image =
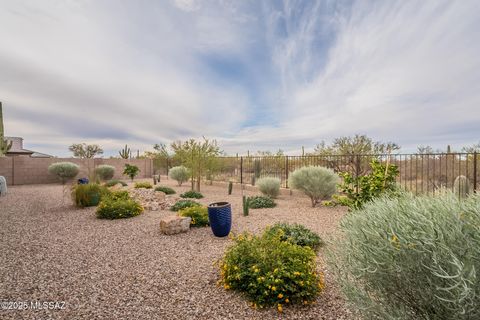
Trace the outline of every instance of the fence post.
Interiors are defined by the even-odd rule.
[[[285,156],[285,175],[286,179],[285,180],[285,185],[287,189],[288,187],[288,177],[289,173],[288,160],[288,156]]]
[[[477,190],[477,152],[474,152],[473,163],[474,167],[473,169],[473,173],[474,177],[473,178],[474,191],[476,194]]]
[[[240,183],[243,184],[243,156],[241,156],[240,159]]]
[[[12,186],[15,185],[15,158],[17,157],[13,156],[11,157],[12,161]]]
[[[355,160],[355,170],[356,184],[355,189],[356,187],[356,193],[360,192],[359,191],[359,185],[358,181],[360,168],[360,157],[357,153]]]

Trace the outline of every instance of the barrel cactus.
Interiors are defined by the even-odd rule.
[[[453,189],[454,193],[460,197],[461,198],[466,198],[470,193],[470,184],[469,180],[466,176],[460,175],[455,179]]]
[[[1,176],[0,177],[0,196],[6,196],[7,192],[7,185],[5,177]]]

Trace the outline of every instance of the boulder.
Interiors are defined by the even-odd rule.
[[[160,224],[160,229],[163,234],[169,235],[176,234],[188,231],[190,227],[191,219],[190,217],[181,217],[176,215],[172,215],[161,219]]]

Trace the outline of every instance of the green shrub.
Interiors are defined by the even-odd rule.
[[[253,197],[249,197],[247,201],[248,201],[248,204],[249,208],[255,209],[260,208],[272,208],[276,206],[276,204],[272,198],[265,196],[255,196]]]
[[[100,165],[95,168],[95,173],[98,178],[103,181],[111,180],[113,178],[115,171],[115,167],[108,165]]]
[[[200,192],[198,192],[191,190],[192,191],[188,191],[181,194],[180,197],[185,198],[191,198],[200,199],[204,197]]]
[[[192,206],[194,207],[189,207],[181,210],[179,211],[179,215],[183,217],[190,217],[192,218],[191,222],[191,226],[194,227],[199,227],[208,226],[209,224],[208,210],[207,207],[199,206]]]
[[[72,199],[77,207],[85,207],[94,206],[98,205],[100,201],[104,195],[108,194],[108,189],[98,184],[92,183],[87,184],[83,184],[75,185],[72,189]]]
[[[182,166],[177,166],[170,169],[168,174],[170,178],[177,181],[179,186],[181,186],[183,182],[189,181],[188,180],[190,175],[188,170],[186,167]]]
[[[141,188],[148,189],[152,189],[153,187],[151,183],[147,182],[136,182],[134,186],[135,189],[139,189]]]
[[[109,191],[109,192],[104,194],[104,198],[108,198],[107,197],[112,200],[127,200],[131,199],[130,195],[129,195],[128,191],[124,190],[118,190],[114,191]]]
[[[327,168],[321,167],[307,166],[309,167],[303,167],[294,171],[290,176],[289,181],[290,187],[301,191],[311,199],[312,207],[314,207],[323,200],[330,199],[337,189],[337,185],[340,181],[339,176],[332,170]]]
[[[200,204],[192,200],[180,200],[176,202],[171,208],[172,211],[178,211],[187,208],[195,206],[200,206]]]
[[[279,195],[280,189],[280,179],[272,177],[266,177],[259,179],[256,183],[260,191],[265,195],[275,198]]]
[[[139,215],[143,212],[143,207],[137,202],[131,199],[126,200],[124,199],[115,199],[107,197],[101,201],[97,208],[96,215],[97,213],[97,218],[106,219],[114,219],[127,218]]]
[[[343,290],[349,300],[364,314],[366,319],[461,319],[480,319],[480,276],[478,272],[480,268],[480,196],[476,195],[463,200],[450,192],[446,194],[434,197],[416,197],[407,193],[400,198],[380,197],[365,205],[363,209],[348,214],[341,223],[341,229],[345,232],[332,252],[335,270]]]
[[[234,239],[234,244],[228,248],[220,264],[221,274],[220,283],[224,285],[224,289],[232,289],[244,293],[249,300],[257,307],[276,306],[281,313],[283,306],[291,304],[309,304],[324,288],[323,275],[316,271],[316,259],[315,252],[309,247],[298,246],[290,242],[282,241],[278,237],[256,236],[242,234]]]
[[[125,164],[125,168],[124,169],[123,174],[131,178],[132,181],[138,174],[140,170],[137,166],[128,164]]]
[[[123,186],[127,186],[127,183],[124,182],[120,180],[114,179],[112,179],[105,183],[105,186],[108,187],[112,187],[118,184],[121,184]]]
[[[377,159],[373,159],[370,164],[372,171],[371,173],[363,176],[356,177],[347,172],[341,173],[339,175],[343,178],[343,182],[340,187],[341,191],[347,195],[349,200],[346,204],[352,209],[358,209],[362,208],[364,204],[370,201],[384,193],[395,192],[396,190],[396,182],[395,184],[396,177],[399,173],[397,166],[390,164],[387,169],[387,165],[381,164]]]
[[[270,227],[265,230],[266,236],[277,236],[283,241],[287,241],[297,245],[304,246],[308,246],[314,250],[315,250],[324,245],[324,243],[319,235],[302,225],[298,224],[277,223]]]
[[[176,193],[175,190],[169,187],[163,186],[159,186],[155,188],[155,191],[159,191],[163,192],[168,195],[174,194]]]
[[[51,164],[48,168],[48,172],[58,177],[62,183],[63,184],[77,176],[79,172],[79,167],[77,164],[70,162],[58,162]]]

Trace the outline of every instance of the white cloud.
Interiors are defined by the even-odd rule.
[[[40,151],[68,154],[67,147],[72,142],[100,143],[112,152],[126,143],[137,149],[147,149],[154,143],[204,135],[217,138],[228,153],[262,149],[298,150],[302,144],[309,148],[321,140],[357,133],[366,133],[377,139],[397,141],[409,151],[417,145],[469,144],[480,140],[480,110],[480,42],[480,4],[475,1],[455,1],[420,2],[416,1],[378,2],[357,1],[351,5],[333,1],[315,1],[255,2],[181,0],[146,4],[123,1],[82,1],[3,1],[0,10],[0,99],[4,102],[6,135],[18,135],[35,145],[53,144]],[[238,64],[211,67],[205,63],[204,57],[226,57]],[[236,81],[229,68],[248,75]]]

